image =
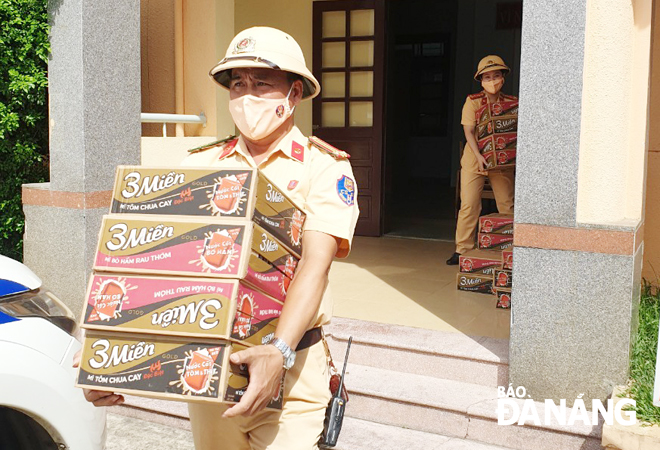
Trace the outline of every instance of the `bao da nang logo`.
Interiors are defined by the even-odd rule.
[[[523,425],[528,424],[549,426],[555,424],[572,426],[576,423],[582,423],[588,426],[596,426],[599,422],[599,414],[603,417],[605,423],[609,425],[616,423],[623,425],[632,425],[636,423],[636,412],[622,409],[627,406],[636,407],[635,400],[624,398],[618,399],[615,405],[612,399],[608,399],[605,405],[598,399],[591,400],[591,408],[587,408],[581,394],[575,400],[572,407],[567,407],[567,399],[560,399],[557,405],[554,400],[546,399],[542,403],[529,398],[524,387],[520,386],[514,389],[510,384],[508,389],[504,386],[498,386],[498,402],[496,411],[499,425]]]

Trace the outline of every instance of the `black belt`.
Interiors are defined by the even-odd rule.
[[[323,335],[321,327],[317,327],[309,330],[305,333],[299,342],[297,348],[296,346],[296,351],[304,350],[321,341]]]

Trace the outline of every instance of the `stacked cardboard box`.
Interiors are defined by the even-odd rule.
[[[117,170],[111,213],[103,218],[98,247],[81,324],[86,331],[78,382],[78,386],[159,398],[188,401],[238,402],[249,382],[246,369],[230,365],[229,356],[234,351],[266,342],[275,331],[286,293],[302,251],[302,233],[305,215],[290,199],[256,169],[179,169],[120,166]],[[280,396],[268,405],[273,408],[282,408]]]
[[[459,257],[459,272],[457,276],[457,289],[462,290],[495,295],[498,299],[497,308],[510,308],[512,270],[513,216],[502,214],[489,214],[479,218],[478,249],[467,252]]]
[[[486,160],[488,169],[500,167],[510,167],[515,166],[517,140],[518,100],[499,102],[482,106],[477,112],[477,142],[479,150]]]

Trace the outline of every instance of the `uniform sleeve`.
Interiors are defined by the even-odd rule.
[[[350,163],[346,160],[335,160],[331,156],[324,155],[312,166],[310,189],[306,199],[305,207],[307,214],[304,229],[322,232],[341,239],[336,256],[340,258],[348,256],[359,213],[357,201],[358,190]]]
[[[472,102],[468,96],[463,106],[462,113],[461,124],[465,126],[476,126],[476,111]]]

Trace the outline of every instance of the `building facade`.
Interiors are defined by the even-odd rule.
[[[222,57],[234,33],[254,25],[276,26],[294,36],[325,90],[318,100],[301,104],[295,119],[304,134],[316,134],[350,152],[360,192],[361,218],[358,233],[378,237],[400,226],[402,204],[419,209],[433,200],[432,191],[449,195],[455,183],[462,129],[457,118],[466,95],[479,89],[472,79],[477,61],[486,54],[500,53],[513,69],[504,91],[520,96],[519,151],[516,173],[515,266],[510,346],[510,383],[525,386],[533,398],[605,398],[616,384],[625,383],[642,277],[656,282],[655,266],[660,268],[660,205],[660,182],[652,175],[660,169],[660,135],[653,127],[660,81],[660,66],[654,64],[660,33],[652,0],[493,1],[489,0],[406,1],[392,0],[320,1],[210,0],[121,0],[111,3],[81,0],[52,4],[51,115],[51,184],[24,187],[26,226],[25,261],[77,310],[81,306],[102,213],[106,212],[115,164],[136,164],[156,149],[168,148],[173,161],[196,143],[235,133],[226,105],[229,96],[209,82],[207,71]],[[168,125],[164,139],[161,125],[140,125],[139,111],[206,115],[207,125]],[[43,254],[65,255],[57,262]]]

